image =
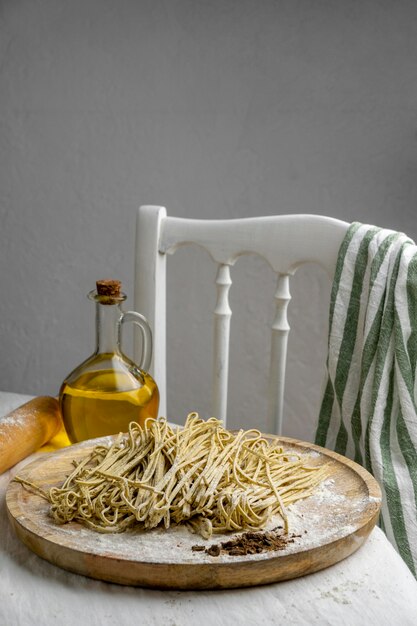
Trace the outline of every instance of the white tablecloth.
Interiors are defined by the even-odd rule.
[[[255,625],[262,624],[354,626],[373,624],[392,626],[398,624],[414,626],[417,622],[417,583],[406,566],[378,528],[374,529],[365,545],[347,559],[323,571],[293,580],[260,587],[234,590],[189,592],[149,590],[105,583],[69,573],[37,557],[17,539],[7,519],[5,493],[9,481],[20,465],[0,476],[0,626],[56,625],[63,626],[152,625],[158,626],[218,625]],[[26,401],[30,397],[0,392],[0,416]]]

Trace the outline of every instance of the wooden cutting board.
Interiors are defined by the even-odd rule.
[[[118,534],[101,534],[88,529],[75,522],[58,526],[49,516],[49,503],[17,482],[10,482],[7,493],[7,504],[10,521],[18,537],[37,555],[64,569],[93,578],[127,585],[171,589],[207,589],[244,587],[290,579],[320,570],[340,561],[354,552],[363,544],[377,521],[381,503],[381,493],[377,482],[365,469],[348,459],[318,446],[287,438],[281,438],[283,446],[290,451],[310,454],[314,463],[330,462],[333,474],[319,487],[314,495],[293,505],[289,510],[290,532],[296,537],[281,550],[242,556],[223,555],[211,556],[203,551],[195,551],[191,548],[197,544],[207,547],[230,539],[233,535],[214,535],[211,540],[205,540],[184,528],[156,529],[147,532],[136,530]],[[45,489],[62,483],[72,467],[72,459],[79,460],[91,451],[100,439],[81,443],[44,456],[23,468],[19,475]],[[280,523],[276,518],[271,523],[271,528]]]

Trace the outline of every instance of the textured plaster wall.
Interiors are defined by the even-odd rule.
[[[143,203],[166,205],[171,214],[192,217],[241,217],[260,214],[314,212],[393,227],[417,238],[415,210],[417,194],[417,5],[414,1],[292,0],[0,0],[0,355],[0,389],[35,394],[56,393],[64,376],[94,349],[93,308],[85,296],[97,278],[111,276],[121,278],[132,302],[135,207]],[[171,261],[169,303],[169,418],[181,420],[191,408],[206,412],[211,335],[203,330],[214,304],[213,291],[197,292],[201,264],[197,252],[181,250]],[[238,261],[231,298],[234,314],[230,424],[267,427],[264,417],[266,384],[262,368],[268,363],[268,329],[272,320],[274,281],[269,269],[258,259]],[[326,345],[328,281],[321,271],[309,268],[297,275],[293,290],[286,434],[310,437],[319,401]],[[210,282],[215,278],[213,266],[202,271]],[[185,322],[184,310],[190,310],[191,321]]]

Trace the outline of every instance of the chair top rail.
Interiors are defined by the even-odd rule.
[[[159,252],[171,254],[179,247],[191,244],[196,244],[206,249],[214,261],[221,264],[233,265],[239,257],[245,254],[256,254],[264,258],[275,272],[293,274],[301,264],[312,262],[321,265],[332,277],[339,248],[349,226],[347,222],[325,216],[305,214],[269,216],[235,219],[211,220],[168,217],[162,220]]]

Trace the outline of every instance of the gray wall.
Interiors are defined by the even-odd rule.
[[[396,228],[417,239],[415,212],[417,189],[417,5],[414,1],[236,0],[0,0],[0,198],[1,244],[0,389],[33,394],[56,393],[64,376],[93,350],[93,309],[85,297],[98,277],[120,277],[132,303],[133,279],[134,216],[138,204],[164,204],[173,215],[192,217],[241,217],[260,214],[314,212]],[[214,302],[213,292],[197,293],[201,264],[196,251],[181,251],[173,259],[169,297],[169,417],[181,421],[188,410],[208,411],[207,382],[211,336],[202,330]],[[261,370],[268,361],[268,330],[272,317],[273,277],[260,260],[238,262],[234,286],[248,288],[244,296],[231,292],[237,327],[233,330],[231,424],[264,427],[265,380]],[[310,437],[319,400],[326,339],[328,280],[312,267],[296,276],[291,311],[292,335],[286,433]],[[185,324],[183,311],[190,308],[192,323]],[[210,282],[214,277],[214,267],[203,271]],[[192,281],[192,290],[185,288],[185,276]],[[240,384],[244,375],[249,374],[250,384]],[[261,301],[269,301],[266,311],[261,310]]]

